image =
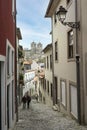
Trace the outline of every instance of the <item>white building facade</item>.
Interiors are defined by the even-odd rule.
[[[1,121],[1,127],[3,130],[7,130],[7,128],[11,129],[13,128],[16,121],[16,114],[15,99],[15,82],[14,78],[15,80],[14,76],[15,78],[14,71],[14,49],[8,40],[6,42],[7,45],[6,50],[6,57],[2,55],[0,55],[0,109],[1,115],[0,119]]]
[[[42,87],[41,85],[40,90],[42,94],[42,102],[47,104],[48,105],[52,107],[53,105],[53,81],[52,77],[53,79],[52,74],[52,44],[48,44],[43,50],[45,58],[45,76],[41,79]],[[44,79],[44,83],[43,81]]]
[[[47,10],[46,15],[44,16],[52,18],[51,19],[52,35],[53,56],[53,74],[54,98],[54,102],[52,103],[56,104],[59,102],[60,102],[61,110],[62,111],[73,117],[77,120],[78,120],[80,124],[86,123],[87,125],[87,101],[86,86],[87,86],[86,82],[87,76],[85,71],[86,69],[86,64],[87,60],[86,56],[87,52],[87,47],[86,43],[87,39],[86,34],[87,26],[86,22],[87,16],[83,15],[87,12],[86,9],[87,5],[87,1],[85,0],[84,1],[80,0],[50,0]],[[66,19],[65,21],[69,22],[73,22],[80,21],[80,30],[78,29],[72,29],[71,27],[65,26],[59,21],[56,14],[60,7],[61,6],[63,6],[68,11],[67,14]],[[77,60],[76,57],[78,54],[80,58],[79,65],[80,66],[76,66],[79,64],[75,61]],[[78,91],[78,88],[80,88],[80,91]],[[79,81],[78,79],[79,77]]]
[[[34,89],[35,91],[34,77],[35,79],[35,71],[29,70],[25,72],[24,77],[24,82],[23,95],[28,91],[30,91],[30,89]]]

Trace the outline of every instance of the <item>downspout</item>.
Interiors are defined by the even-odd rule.
[[[16,13],[17,15],[16,6],[16,0],[15,1],[15,103],[16,107],[15,105],[16,115],[16,123],[18,120],[18,106],[17,93],[17,53],[16,55],[17,51],[16,38]]]
[[[54,106],[56,102],[55,101],[55,97],[56,91],[55,93],[56,90],[55,89],[54,76],[54,61],[53,48],[53,23],[52,18],[51,16],[51,20],[52,30],[52,64],[53,62],[52,67],[52,73],[53,85],[53,104]]]
[[[76,29],[76,69],[77,83],[77,107],[78,117],[78,121],[80,125],[81,123],[81,105],[80,92],[80,59],[79,50],[78,37],[78,29]],[[78,22],[77,17],[77,7],[78,9],[77,4],[77,0],[75,0],[75,18],[76,22]]]

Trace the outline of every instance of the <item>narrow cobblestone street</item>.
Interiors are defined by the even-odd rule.
[[[51,108],[44,104],[38,103],[37,102],[33,100],[30,105],[30,109],[26,109],[24,110],[22,109],[22,105],[19,109],[19,120],[16,124],[14,130],[87,130],[87,126],[81,126],[73,120],[64,114],[57,111],[55,111]]]

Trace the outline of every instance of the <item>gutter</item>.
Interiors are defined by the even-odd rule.
[[[49,5],[48,4],[47,10],[45,16],[46,18],[48,15],[48,14],[53,2],[53,0],[50,0]]]
[[[47,8],[46,12],[45,17],[52,17],[53,13],[54,13],[56,8],[57,8],[57,6],[60,1],[61,0],[50,0],[50,1]]]
[[[80,57],[79,50],[78,37],[78,29],[76,29],[76,69],[77,83],[77,107],[78,117],[78,121],[80,125],[81,123],[81,104],[80,91],[81,87],[80,89]],[[75,18],[76,22],[78,22],[77,17],[77,8],[78,8],[77,4],[77,0],[75,2]]]
[[[56,97],[55,93],[56,93],[55,87],[54,74],[54,61],[53,48],[53,30],[52,32],[52,64],[53,62],[52,67],[52,74],[53,84],[52,82],[53,86],[52,88],[53,90],[52,89],[53,95],[53,107],[56,103],[56,99],[55,95]],[[51,21],[52,25],[51,23],[52,27],[52,31],[53,29],[53,25],[52,21],[53,22],[51,17]]]

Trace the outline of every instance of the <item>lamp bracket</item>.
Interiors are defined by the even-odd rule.
[[[66,26],[67,25],[72,28],[80,29],[80,22],[67,22],[61,21],[62,24]]]

